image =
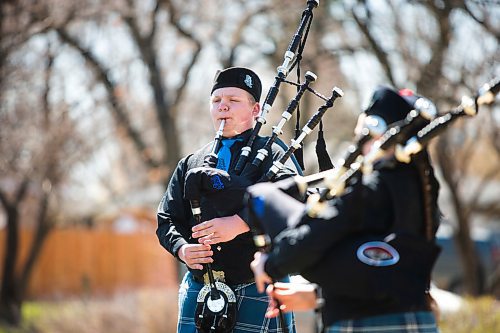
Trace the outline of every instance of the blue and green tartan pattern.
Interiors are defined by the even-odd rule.
[[[268,319],[264,315],[268,307],[269,297],[264,293],[258,293],[255,283],[245,284],[231,285],[237,299],[237,306],[238,310],[237,317],[237,321],[233,333],[266,332],[275,333],[284,332],[277,318]],[[177,329],[177,333],[193,333],[197,332],[194,321],[194,317],[198,293],[204,285],[193,280],[192,274],[188,272],[184,277],[179,288],[179,313]],[[289,313],[284,315],[288,328],[287,332],[292,333],[296,333],[293,314]]]
[[[434,315],[430,312],[404,312],[363,318],[351,320],[344,320],[337,322],[326,328],[326,333],[378,333],[386,332],[391,333],[439,333],[439,332]]]

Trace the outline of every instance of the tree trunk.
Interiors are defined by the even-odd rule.
[[[37,229],[32,241],[27,260],[26,261],[23,266],[22,272],[20,275],[18,290],[20,299],[24,299],[26,292],[28,288],[33,269],[41,252],[44,243],[52,228],[52,225],[47,217],[48,213],[49,199],[49,193],[44,192],[40,204],[40,211],[38,212],[37,223]]]
[[[468,214],[464,210],[464,208],[457,195],[456,191],[452,191],[452,200],[457,216],[458,227],[455,236],[455,240],[460,256],[462,264],[462,270],[464,278],[463,284],[465,293],[473,296],[477,296],[484,292],[484,285],[483,281],[484,273],[475,247],[470,235],[469,220]]]
[[[467,211],[463,201],[459,195],[459,183],[454,179],[459,179],[460,175],[455,174],[450,155],[452,154],[449,141],[446,135],[442,135],[437,143],[437,156],[444,180],[450,189],[451,201],[456,215],[457,225],[457,232],[455,236],[455,241],[460,255],[464,280],[465,293],[475,296],[483,292],[484,287],[483,284],[482,273],[477,252],[473,242],[470,236],[470,222],[469,224],[470,215]]]
[[[0,296],[0,320],[12,325],[19,325],[21,318],[21,301],[20,301],[18,285],[16,281],[15,266],[18,255],[18,236],[19,232],[18,227],[18,212],[16,206],[9,205],[8,206],[4,203],[6,214],[7,212],[7,231],[5,247],[5,254],[3,272]]]

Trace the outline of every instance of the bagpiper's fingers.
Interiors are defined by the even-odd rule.
[[[275,308],[271,309],[270,309],[266,312],[265,317],[268,318],[274,318],[278,316],[279,314],[279,309]]]
[[[265,277],[261,274],[262,275],[256,276],[256,283],[257,289],[259,293],[264,293],[266,288],[266,281]]]
[[[211,251],[202,251],[194,253],[191,259],[196,260],[198,260],[197,259],[206,263],[208,259],[211,259],[212,254],[213,256],[213,251],[209,250]]]

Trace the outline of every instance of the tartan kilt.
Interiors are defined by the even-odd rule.
[[[233,333],[266,332],[284,332],[281,326],[278,318],[265,318],[265,313],[268,307],[269,298],[266,293],[258,293],[255,283],[230,285],[236,296],[237,310],[236,324]],[[187,272],[182,281],[179,290],[178,306],[179,310],[177,329],[177,333],[193,333],[197,332],[195,325],[194,318],[198,293],[203,288],[203,284],[193,280],[191,272]],[[294,317],[292,313],[285,313],[285,318],[288,328],[288,333],[295,333],[295,328]]]
[[[422,312],[413,312],[397,313],[385,315],[374,316],[351,320],[344,320],[336,322],[326,328],[326,333],[350,333],[373,332],[404,333],[439,333],[439,332],[434,315],[430,312],[420,311]]]

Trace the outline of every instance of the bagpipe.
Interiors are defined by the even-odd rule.
[[[383,157],[390,148],[407,140],[417,131],[421,129],[436,117],[437,113],[436,107],[427,98],[421,97],[414,102],[413,109],[409,111],[405,118],[393,124],[384,132],[382,136],[375,141],[369,152],[365,155],[359,154],[351,165],[344,162],[339,171],[335,170],[328,172],[321,178],[317,181],[323,182],[326,188],[322,193],[317,193],[308,197],[307,208],[307,214],[311,217],[316,217],[324,207],[325,202],[343,192],[346,186],[351,179],[361,172],[366,174],[372,171],[374,162]],[[357,141],[358,149],[361,149],[363,142]]]
[[[290,119],[305,91],[309,91],[326,102],[319,108],[317,113],[309,120],[307,125],[300,131],[299,126],[299,114],[297,120],[295,138],[290,145],[294,148],[287,152],[288,156],[282,158],[281,162],[276,164],[273,172],[282,167],[281,163],[289,158],[294,154],[302,170],[304,167],[299,153],[305,136],[309,134],[316,125],[321,122],[321,118],[326,110],[332,107],[336,98],[343,96],[342,90],[335,87],[331,97],[326,97],[310,88],[310,84],[316,80],[316,75],[310,72],[306,73],[304,83],[298,84],[287,80],[287,76],[297,66],[297,73],[300,73],[300,63],[313,17],[313,9],[319,6],[319,0],[308,0],[299,25],[290,42],[284,56],[283,63],[277,67],[277,72],[272,85],[269,89],[262,106],[261,112],[256,119],[256,123],[238,159],[234,170],[235,174],[255,174],[255,170],[260,166],[264,159],[268,158],[271,146],[282,132],[283,125]],[[297,86],[297,93],[283,113],[279,124],[273,127],[273,133],[264,146],[258,150],[257,155],[250,161],[256,140],[262,127],[266,122],[266,117],[271,109],[283,83]],[[317,147],[318,160],[321,169],[331,168],[331,163],[325,148],[321,149]],[[253,181],[263,181],[270,180],[275,176],[271,173],[265,177]],[[320,132],[317,139],[319,144],[322,129],[320,125]]]
[[[293,154],[301,148],[304,140],[316,127],[321,121],[327,110],[332,108],[336,99],[344,95],[343,91],[337,87],[333,88],[330,96],[325,96],[311,88],[311,84],[316,81],[317,76],[308,70],[305,74],[304,82],[300,84],[285,80],[277,81],[278,82],[284,82],[298,87],[296,95],[292,98],[283,112],[280,120],[276,126],[273,126],[272,134],[267,139],[262,147],[258,149],[251,163],[248,160],[252,153],[251,147],[257,135],[262,123],[265,122],[264,114],[268,112],[270,104],[266,101],[249,138],[246,144],[243,148],[237,162],[234,172],[235,176],[242,176],[254,183],[273,180],[289,159],[294,158]],[[301,99],[307,91],[325,102],[317,110],[307,121],[300,131],[297,131],[297,136],[291,142],[284,153],[279,160],[273,161],[273,166],[262,175],[260,168],[263,162],[270,157],[271,147],[278,139],[283,132],[283,128],[286,122],[290,120],[294,112],[298,107]],[[317,159],[328,159],[329,163],[329,157],[322,156]],[[270,91],[275,91],[275,86],[273,86]]]
[[[500,90],[500,79],[498,78],[488,83],[484,84],[478,91],[475,97],[463,96],[460,105],[434,120],[422,129],[414,136],[409,139],[402,145],[397,145],[394,156],[395,159],[401,162],[408,163],[411,161],[411,157],[417,154],[425,148],[433,138],[437,136],[441,133],[457,120],[464,116],[471,117],[476,116],[479,110],[479,106],[492,104]]]
[[[271,248],[274,238],[282,231],[287,228],[294,228],[304,217],[313,218],[321,216],[328,208],[328,201],[337,196],[341,196],[351,180],[372,173],[375,165],[381,157],[390,162],[408,163],[427,147],[431,140],[440,134],[457,120],[464,116],[469,117],[475,116],[478,112],[479,106],[493,103],[500,89],[500,81],[498,78],[483,85],[473,97],[464,96],[459,106],[443,114],[438,115],[435,106],[425,98],[420,98],[415,101],[413,110],[409,111],[404,119],[393,124],[388,128],[383,120],[375,116],[369,116],[365,118],[362,129],[335,168],[307,176],[295,176],[272,184],[270,183],[253,185],[247,190],[246,203],[250,211],[250,222],[256,245],[267,251]],[[362,154],[362,147],[371,137],[379,137],[366,154]],[[308,196],[306,202],[302,203],[310,187],[322,184],[322,190]]]
[[[409,163],[423,151],[432,139],[441,133],[460,117],[477,115],[479,106],[492,103],[500,89],[500,83],[498,79],[482,86],[473,98],[464,97],[459,106],[444,114],[438,115],[432,103],[424,99],[417,100],[405,118],[387,128],[384,121],[371,116],[365,118],[360,132],[336,168],[308,176],[298,176],[273,183],[256,184],[247,189],[246,203],[249,208],[250,223],[256,245],[263,251],[269,252],[287,231],[293,231],[309,223],[313,219],[329,222],[338,214],[327,203],[335,197],[342,197],[351,180],[358,177],[352,187],[359,185],[362,176],[373,172],[375,164],[381,159],[404,163]],[[388,234],[379,234],[354,232],[336,242],[322,258],[322,264],[297,272],[307,279],[320,285],[329,297],[350,297],[356,299],[366,299],[371,295],[375,298],[379,297],[387,302],[401,298],[420,299],[423,291],[428,292],[431,270],[441,249],[432,241],[430,220],[424,212],[425,237],[390,230]],[[323,184],[324,190],[308,197],[305,204],[302,200],[309,186]],[[351,202],[351,211],[363,209],[363,197],[356,195],[355,199],[362,202]],[[363,154],[362,147],[370,138],[378,138],[367,153]],[[397,203],[400,192],[389,189],[391,200]],[[342,267],[332,275],[331,267]],[[423,202],[425,212],[427,203],[424,195]],[[328,320],[328,313],[324,312],[324,319]]]
[[[328,109],[332,107],[335,100],[339,97],[343,97],[343,91],[336,87],[332,91],[332,95],[328,98],[321,96],[321,97],[325,102],[308,121],[302,129],[300,135],[296,139],[292,139],[291,145],[290,146],[282,157],[278,161],[274,161],[272,166],[270,170],[266,173],[262,180],[267,181],[272,180],[281,168],[283,168],[284,164],[291,156],[296,150],[300,148],[303,141],[307,135],[311,133],[314,128],[319,124],[323,116]]]
[[[286,79],[289,73],[297,63],[300,58],[307,39],[308,32],[313,18],[313,9],[319,6],[319,1],[308,0],[299,25],[284,55],[283,63],[277,69],[277,74],[275,77],[273,85],[269,89],[253,130],[239,158],[234,171],[238,174],[242,172],[249,159],[253,144],[266,120],[265,118],[267,114],[271,109],[278,94],[281,85]]]

